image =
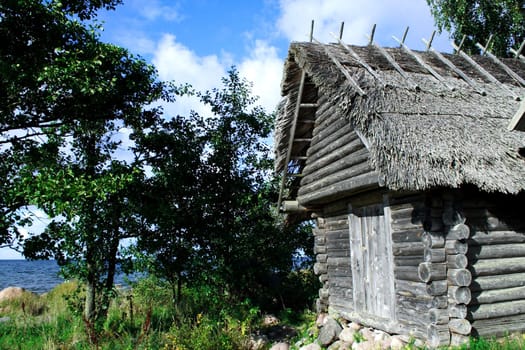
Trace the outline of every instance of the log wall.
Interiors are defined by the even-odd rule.
[[[377,186],[378,180],[377,174],[369,165],[369,153],[364,144],[350,123],[337,112],[337,106],[322,96],[318,101],[319,105],[316,112],[315,123],[309,148],[308,147],[306,164],[302,172],[301,185],[298,192],[297,200],[304,206],[311,206],[331,202],[344,197],[353,192]]]
[[[468,245],[467,255],[469,262],[468,268],[472,275],[472,283],[470,284],[471,300],[468,306],[467,319],[471,322],[473,335],[486,336],[500,336],[515,331],[525,331],[525,223],[523,211],[525,204],[524,196],[506,196],[475,193],[461,201],[461,212],[465,219],[465,223],[470,229],[470,235],[467,241]]]

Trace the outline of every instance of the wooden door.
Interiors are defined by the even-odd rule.
[[[355,312],[365,313],[375,317],[395,319],[395,299],[392,244],[389,213],[383,204],[379,204],[351,210],[349,215],[351,264],[353,287],[353,299]]]

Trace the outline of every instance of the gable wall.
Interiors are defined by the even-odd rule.
[[[336,105],[331,103],[323,94],[318,101],[319,107],[317,108],[311,142],[307,152],[306,164],[302,172],[303,175],[298,193],[298,200],[302,205],[307,206],[330,202],[343,197],[349,192],[361,188],[365,188],[377,185],[377,174],[369,165],[369,153],[350,123],[338,113]]]

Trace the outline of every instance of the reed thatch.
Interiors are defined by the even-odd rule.
[[[405,52],[398,48],[386,49],[407,74],[410,79],[403,78],[374,46],[352,47],[366,63],[372,66],[382,81],[375,78],[362,67],[342,46],[333,44],[291,43],[282,83],[283,101],[280,106],[276,124],[275,140],[276,170],[281,172],[285,167],[289,138],[290,128],[294,115],[301,72],[305,71],[315,88],[305,88],[305,93],[318,94],[320,99],[326,99],[330,105],[335,105],[338,113],[362,135],[370,154],[369,163],[379,174],[379,183],[393,190],[421,190],[442,186],[455,188],[469,183],[489,192],[516,193],[525,190],[525,159],[521,154],[525,145],[525,133],[507,130],[507,126],[520,104],[512,95],[525,97],[525,90],[487,57],[473,57],[476,61],[503,84],[492,83],[459,55],[444,55],[475,82],[475,87],[471,86],[429,52],[417,52],[425,61],[444,77],[441,83]],[[327,54],[328,51],[338,59],[365,92],[366,96],[360,96]],[[523,78],[525,75],[525,64],[514,58],[503,61]],[[292,149],[293,155],[300,149]]]

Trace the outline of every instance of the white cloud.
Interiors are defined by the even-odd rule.
[[[259,97],[258,103],[265,108],[267,112],[271,112],[275,109],[280,98],[280,85],[283,67],[283,60],[278,56],[276,48],[271,46],[266,42],[261,40],[256,40],[255,45],[249,57],[240,63],[239,68],[240,75],[253,83],[253,94]]]
[[[341,22],[345,22],[343,41],[351,44],[362,45],[367,43],[366,35],[370,33],[373,24],[377,24],[375,39],[378,43],[384,46],[398,46],[391,36],[401,37],[406,27],[411,27],[406,42],[412,49],[423,49],[424,45],[421,40],[430,36],[434,28],[434,19],[425,0],[403,0],[395,1],[373,0],[350,1],[344,0],[280,0],[281,15],[277,21],[278,31],[289,40],[302,41],[307,41],[310,30],[310,25],[312,18],[315,22],[314,31],[314,38],[322,42],[334,42],[330,32],[338,34]],[[435,39],[435,47],[441,50],[451,50],[448,40],[448,35],[445,33]]]
[[[226,69],[223,63],[218,56],[214,55],[201,57],[187,47],[177,42],[175,36],[171,34],[165,34],[157,45],[152,62],[158,70],[160,79],[164,81],[174,81],[178,84],[190,83],[197,91],[206,91],[220,86],[222,77],[226,75]],[[181,98],[173,104],[163,105],[167,113],[186,115],[192,110],[205,114],[209,111],[195,98]]]
[[[130,3],[142,17],[149,21],[154,21],[160,19],[167,21],[180,21],[182,17],[178,9],[178,6],[170,6],[162,4],[160,0],[151,0],[147,1],[139,0],[134,0]]]

